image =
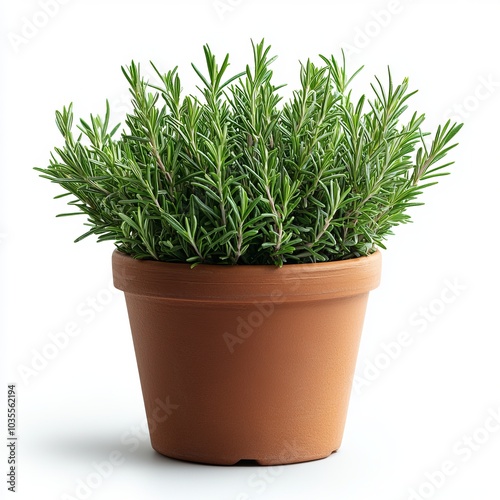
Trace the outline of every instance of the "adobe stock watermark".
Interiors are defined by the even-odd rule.
[[[411,347],[419,335],[427,331],[463,293],[467,288],[457,277],[452,280],[446,280],[438,296],[434,298],[411,314],[408,320],[409,327],[399,333],[391,340],[380,345],[380,352],[371,359],[367,359],[356,371],[353,383],[354,390],[358,395],[371,386],[400,358],[407,349]]]
[[[455,104],[450,108],[446,110],[445,115],[447,119],[460,122],[468,118],[476,111],[480,108],[482,103],[488,100],[496,93],[498,88],[500,88],[500,81],[490,74],[487,77],[483,76],[478,77],[473,91],[460,102]]]
[[[255,494],[262,495],[283,473],[285,469],[286,465],[278,465],[274,466],[263,466],[256,472],[250,474],[247,480],[247,485],[250,489],[251,493],[241,492],[236,496],[235,500],[249,500],[255,498]],[[297,445],[296,441],[291,442],[285,441],[283,442],[284,447],[279,455],[280,462],[293,463],[295,459],[297,459],[304,456],[304,451]]]
[[[112,280],[110,280],[107,286],[100,289],[94,294],[77,304],[74,310],[75,318],[64,325],[65,326],[57,331],[48,333],[47,338],[43,346],[37,349],[31,349],[29,361],[18,365],[17,370],[24,384],[28,385],[33,381],[38,378],[40,374],[46,370],[50,363],[57,359],[62,352],[67,349],[74,339],[81,335],[85,326],[91,323],[108,308],[120,291],[114,288]]]
[[[398,16],[404,9],[403,3],[399,0],[390,0],[384,8],[371,11],[369,20],[355,28],[353,37],[351,42],[341,44],[347,57],[360,53],[370,45],[392,22],[394,18]]]
[[[271,292],[268,299],[264,301],[249,303],[249,309],[245,317],[241,316],[237,316],[235,326],[233,332],[223,332],[222,338],[231,354],[235,352],[235,347],[242,344],[253,335],[253,333],[263,325],[265,321],[273,315],[278,305],[286,301],[288,296],[294,296],[301,287],[303,279],[307,279],[301,271],[292,264],[288,264],[287,267],[286,279],[283,283],[283,288],[278,284]]]
[[[128,456],[136,452],[140,447],[142,442],[147,442],[149,434],[153,434],[156,430],[159,423],[165,422],[179,407],[179,405],[171,403],[169,396],[163,399],[157,398],[155,401],[156,406],[152,413],[152,418],[146,419],[139,425],[135,425],[123,433],[120,438],[120,449],[114,449],[100,462],[95,461],[90,464],[90,471],[82,477],[76,478],[74,488],[71,494],[65,493],[61,495],[60,500],[85,500],[90,498],[96,490],[100,488],[106,480],[110,478],[114,472],[126,462]]]
[[[235,346],[243,344],[265,321],[268,318],[274,313],[276,304],[284,303],[285,297],[282,291],[278,290],[273,290],[270,295],[269,300],[264,302],[257,302],[253,303],[252,310],[247,314],[245,318],[238,316],[236,320],[237,324],[235,328],[234,333],[224,332],[222,336],[231,355],[235,350]]]
[[[9,32],[8,37],[9,43],[13,51],[17,53],[41,32],[58,14],[61,7],[73,0],[38,0],[38,9],[29,16],[24,16],[20,19],[21,25],[18,32]]]
[[[416,487],[408,490],[408,500],[426,500],[430,499],[449,482],[452,477],[457,475],[461,468],[466,464],[496,435],[500,432],[500,406],[497,408],[491,408],[487,411],[487,415],[481,424],[470,433],[465,433],[458,439],[454,443],[451,448],[451,456],[440,463],[437,467],[424,474],[424,480]]]
[[[222,21],[225,19],[226,15],[232,13],[242,4],[244,0],[214,0],[212,5],[220,20]]]

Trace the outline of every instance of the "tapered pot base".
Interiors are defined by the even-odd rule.
[[[185,455],[178,455],[167,452],[163,452],[153,447],[156,452],[168,458],[184,461],[209,465],[219,465],[224,466],[237,465],[243,463],[253,464],[263,466],[268,466],[287,465],[312,461],[320,460],[324,459],[337,452],[336,450],[326,453],[313,454],[291,457],[289,459],[272,456],[273,457],[257,458],[259,459],[249,458],[242,458],[238,459],[227,457],[214,457],[212,456],[196,457]]]

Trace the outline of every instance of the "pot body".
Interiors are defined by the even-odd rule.
[[[136,260],[115,251],[113,258],[114,283],[125,295],[153,449],[172,458],[212,464],[234,464],[241,460],[254,460],[262,465],[286,464],[324,458],[339,448],[342,438],[368,295],[380,282],[381,252],[355,259],[328,263],[287,265],[280,268],[269,266],[231,266],[199,265],[191,270],[190,265]]]

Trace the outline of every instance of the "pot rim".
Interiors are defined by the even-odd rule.
[[[191,269],[191,264],[135,259],[115,249],[112,256],[113,278],[115,287],[129,294],[150,296],[177,301],[246,303],[272,300],[276,302],[312,300],[347,297],[367,293],[379,285],[381,270],[381,253],[379,249],[370,255],[345,260],[315,263],[289,264],[279,267],[272,265],[230,265],[200,264]]]

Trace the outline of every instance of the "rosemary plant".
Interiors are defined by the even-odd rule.
[[[65,190],[61,196],[74,195],[68,204],[77,211],[64,215],[85,214],[89,230],[75,241],[95,233],[100,241],[113,240],[119,250],[138,259],[211,264],[265,264],[304,263],[345,259],[369,254],[382,246],[394,226],[411,221],[406,209],[422,203],[416,201],[424,189],[436,183],[436,178],[446,174],[450,162],[442,161],[455,144],[451,143],[462,125],[448,122],[438,127],[427,145],[421,128],[425,115],[416,113],[402,121],[408,100],[415,92],[409,91],[407,78],[395,86],[390,71],[385,85],[376,77],[371,96],[354,100],[349,86],[354,76],[347,73],[344,56],[339,60],[322,56],[320,66],[308,61],[300,66],[300,87],[284,105],[279,93],[281,86],[273,83],[271,48],[262,42],[253,46],[253,62],[244,72],[228,77],[229,56],[219,65],[209,47],[205,45],[206,71],[193,67],[201,82],[198,95],[183,95],[177,67],[163,75],[153,64],[159,83],[151,83],[142,78],[139,65],[133,62],[122,69],[130,87],[133,110],[126,118],[126,129],[115,139],[119,126],[111,127],[109,103],[103,117],[91,115],[88,121],[80,120],[74,136],[72,104],[56,113],[56,121],[65,143],[54,151],[48,167],[35,169]]]

